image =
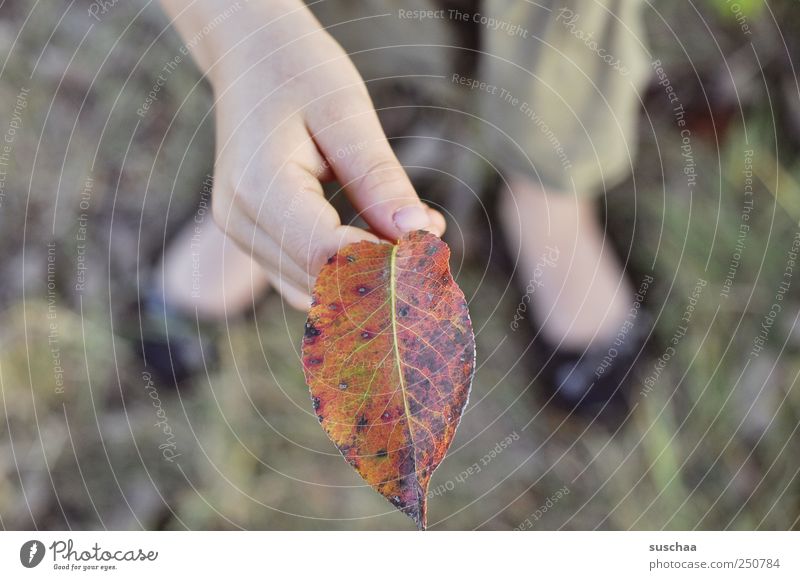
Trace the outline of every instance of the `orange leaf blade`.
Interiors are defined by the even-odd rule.
[[[320,271],[303,343],[304,370],[316,413],[325,431],[346,459],[372,487],[415,521],[421,530],[426,526],[426,496],[431,475],[446,454],[467,401],[474,371],[475,345],[466,300],[449,272],[449,249],[438,237],[422,231],[409,234],[393,245],[362,242],[344,248]]]

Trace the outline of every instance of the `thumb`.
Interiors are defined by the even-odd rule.
[[[314,131],[314,137],[323,154],[330,161],[334,173],[344,188],[350,201],[372,230],[384,238],[395,240],[404,234],[415,230],[424,229],[442,236],[444,220],[442,216],[422,203],[405,171],[394,154],[381,127],[376,114],[369,101],[365,99],[361,108],[347,107],[348,114],[336,119],[330,119],[328,123]]]

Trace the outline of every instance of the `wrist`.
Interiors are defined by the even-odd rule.
[[[184,42],[184,46],[192,55],[198,66],[216,90],[237,75],[241,66],[248,66],[265,55],[265,47],[278,46],[296,37],[311,26],[319,26],[310,11],[301,0],[161,0],[164,10],[172,20]]]

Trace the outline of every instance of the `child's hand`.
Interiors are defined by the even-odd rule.
[[[230,3],[213,0],[163,0],[197,61],[210,80],[215,94],[217,137],[213,214],[221,228],[264,267],[271,282],[293,307],[307,308],[314,278],[326,260],[342,246],[360,240],[395,239],[407,231],[425,228],[440,236],[446,227],[443,216],[422,204],[387,142],[361,77],[344,51],[324,30],[300,0],[277,0],[248,4],[224,14]],[[341,224],[338,214],[323,196],[321,182],[338,179],[351,203],[368,224],[371,232]],[[211,22],[218,23],[207,33]]]

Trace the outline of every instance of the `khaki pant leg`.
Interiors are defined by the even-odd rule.
[[[443,84],[440,78],[451,73],[457,49],[451,47],[455,41],[454,31],[448,20],[439,16],[443,10],[437,0],[326,0],[311,4],[311,9],[326,29],[343,47],[352,59],[371,91],[378,90],[378,86],[384,83],[396,82],[424,87],[425,92],[432,94],[440,93]],[[414,18],[410,16],[415,11],[438,11],[436,17],[426,18]]]
[[[631,171],[641,90],[647,78],[649,67],[639,0],[612,0],[604,2],[593,0],[547,0],[535,4],[518,0],[484,0],[481,13],[486,21],[479,77],[499,87],[497,94],[476,94],[477,106],[485,120],[483,134],[504,169],[528,174],[542,182],[545,187],[587,195],[600,193],[626,177]]]

